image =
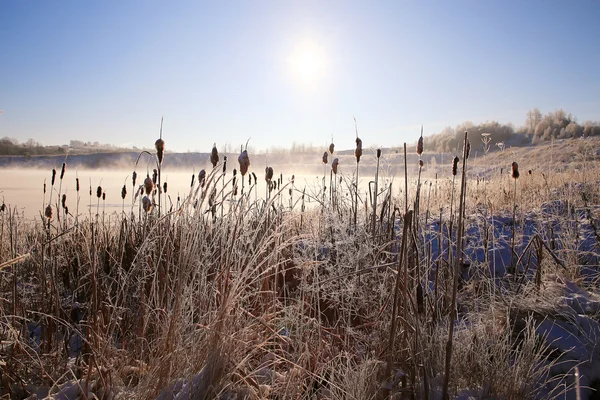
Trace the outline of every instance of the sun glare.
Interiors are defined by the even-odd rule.
[[[305,41],[295,46],[287,60],[291,74],[295,82],[304,88],[313,89],[318,86],[325,73],[325,58],[323,48],[313,41]]]

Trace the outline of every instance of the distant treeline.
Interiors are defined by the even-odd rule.
[[[55,145],[45,146],[34,140],[29,138],[25,143],[20,143],[17,139],[5,137],[0,140],[0,155],[7,156],[29,156],[52,155],[79,154],[90,154],[108,152],[118,152],[139,151],[135,147],[131,149],[120,148],[113,145],[79,141],[75,140],[71,140],[69,145]]]
[[[562,139],[595,136],[600,136],[600,121],[589,121],[579,124],[573,116],[561,109],[543,115],[537,108],[527,112],[525,125],[517,129],[511,124],[502,124],[496,121],[490,121],[476,125],[469,121],[460,124],[454,128],[446,127],[439,133],[426,137],[426,147],[427,151],[439,153],[446,152],[457,152],[462,146],[464,132],[468,131],[471,143],[478,152],[501,150],[505,147],[536,144],[555,139]]]

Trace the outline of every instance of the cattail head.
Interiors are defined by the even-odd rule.
[[[253,176],[255,183],[259,182],[257,181],[257,177],[253,171],[251,174]]]
[[[422,168],[424,164],[424,163],[422,159],[420,159],[419,162],[419,167]]]
[[[359,161],[360,163],[360,158],[362,155],[362,141],[361,139],[357,137],[355,141],[356,143],[355,156],[358,164]]]
[[[61,198],[61,203],[63,210],[66,206],[66,194],[63,194]]]
[[[53,211],[52,207],[49,203],[48,205],[45,209],[45,213],[44,214],[46,218],[51,219],[52,219]]]
[[[223,169],[223,175],[226,171],[227,157],[227,156],[224,156]]]
[[[336,158],[332,161],[332,170],[334,174],[337,174],[338,170],[339,160],[340,159]]]
[[[456,155],[453,160],[452,173],[453,176],[455,176],[457,175],[457,171],[459,159]]]
[[[206,172],[203,168],[199,173],[198,176],[198,180],[200,187],[204,187],[205,183],[206,176]]]
[[[56,169],[52,169],[52,173],[51,184],[53,186],[55,182],[56,173]]]
[[[210,160],[213,166],[213,168],[216,167],[217,163],[219,162],[219,158],[218,151],[216,147],[216,142],[213,146],[210,157]]]
[[[62,180],[64,176],[66,168],[66,163],[64,162],[63,161],[60,175],[60,179]]]
[[[470,142],[467,138],[466,145],[465,159],[468,159],[469,157],[470,152],[471,148]]]
[[[43,193],[45,194],[47,190],[46,183],[47,182],[44,182],[43,187]]]
[[[144,188],[146,195],[149,195],[152,191],[154,188],[154,183],[152,179],[151,179],[148,174],[144,181]]]
[[[92,187],[90,184],[89,191],[89,195],[92,196]]]
[[[530,175],[532,175],[532,171],[530,168],[528,171],[529,176]]]
[[[155,145],[156,150],[157,154],[157,159],[158,157],[159,164],[162,164],[163,159],[164,155],[164,151],[165,143],[163,139],[161,138],[160,138],[156,140]]]
[[[76,181],[76,191],[79,192],[80,188],[79,178],[77,176]]]
[[[520,175],[519,172],[518,168],[518,164],[517,162],[513,162],[511,166],[512,170],[511,176],[515,179],[518,179]]]
[[[105,201],[106,199],[106,193],[107,192],[103,191],[102,196],[102,200]]]
[[[417,154],[420,156],[422,155],[424,149],[423,142],[423,137],[422,134],[418,141],[416,149]]]
[[[235,176],[236,178],[237,173],[237,169],[235,167],[232,172],[234,178]]]
[[[158,172],[157,169],[153,169],[153,173],[152,180],[153,184],[156,185],[157,181]]]
[[[102,187],[100,186],[98,186],[96,192],[97,199],[98,197],[99,199],[102,195]]]
[[[273,176],[273,168],[271,167],[266,167],[265,170],[265,179],[268,183],[269,182],[272,180]]]
[[[142,204],[143,210],[147,213],[149,213],[151,211],[152,207],[152,202],[148,196],[144,196],[142,199]]]
[[[6,206],[4,202],[3,202],[1,206],[0,204],[0,212],[4,212],[6,208]]]
[[[135,188],[136,183],[137,175],[136,171],[133,171],[132,178],[132,184]]]
[[[248,184],[251,185],[252,185],[252,174],[249,174],[248,177]]]
[[[125,198],[127,193],[126,186],[127,185],[123,185],[121,192],[121,196],[124,201]]]
[[[377,158],[380,158],[382,153],[381,149],[377,149],[377,154],[376,152]]]
[[[167,184],[166,180],[163,184],[163,192],[166,193],[167,193]]]
[[[247,150],[243,150],[239,156],[238,159],[239,164],[240,168],[240,172],[242,176],[245,176],[248,171],[250,164],[249,156],[248,155]]]
[[[328,154],[326,150],[323,154],[322,160],[323,164],[327,164],[328,162]]]
[[[329,153],[332,154],[334,153],[334,150],[335,146],[333,142],[329,145]]]
[[[193,188],[195,180],[195,174],[192,174],[191,182],[190,187]]]

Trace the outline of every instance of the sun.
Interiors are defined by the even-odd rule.
[[[294,47],[287,60],[291,75],[296,83],[306,88],[314,88],[318,86],[325,74],[326,66],[324,51],[322,47],[317,43],[311,40],[305,40]]]

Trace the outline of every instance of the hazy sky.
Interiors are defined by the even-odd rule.
[[[158,135],[162,115],[167,149],[209,151],[214,141],[221,148],[226,142],[236,149],[249,138],[253,147],[290,146],[293,141],[327,145],[333,136],[337,148],[354,148],[354,116],[365,147],[415,142],[423,123],[427,135],[469,119],[475,122],[494,120],[522,125],[527,111],[536,106],[544,113],[562,107],[582,121],[600,119],[600,0],[552,1],[497,1],[487,0],[465,1],[209,1],[21,1],[1,0],[0,5],[0,111],[0,137],[8,136],[23,141],[32,138],[46,144],[68,144],[71,139],[129,146],[152,146]]]

